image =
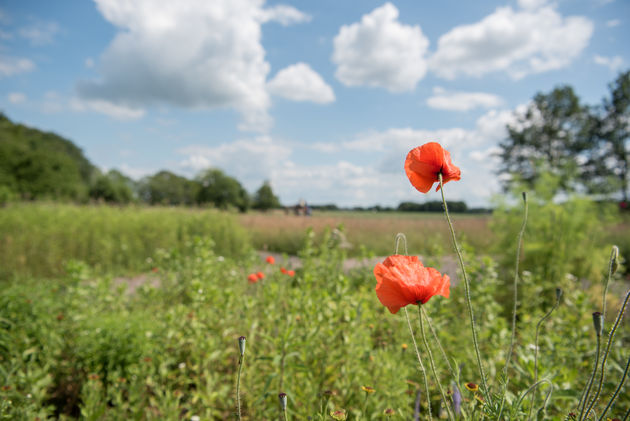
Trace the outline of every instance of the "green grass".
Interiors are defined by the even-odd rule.
[[[157,249],[181,248],[196,236],[209,237],[214,243],[214,248],[229,257],[244,256],[250,249],[250,240],[247,233],[231,215],[209,210],[192,210],[183,208],[89,206],[37,203],[19,203],[0,209],[0,277],[5,278],[15,274],[39,276],[52,276],[62,274],[64,262],[71,260],[83,261],[105,272],[127,272],[140,271],[151,267],[151,262],[147,260],[153,257]]]

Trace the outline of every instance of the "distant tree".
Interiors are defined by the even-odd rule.
[[[585,134],[591,145],[587,159],[583,166],[582,178],[590,193],[599,193],[620,192],[623,200],[628,202],[629,142],[630,136],[630,70],[620,74],[614,82],[608,85],[610,96],[603,99],[602,105],[594,109],[585,128]]]
[[[126,204],[133,200],[133,191],[132,187],[134,183],[132,180],[116,170],[111,170],[105,174],[100,174],[95,177],[95,180],[90,188],[89,194],[90,198],[97,200],[101,200],[109,203]]]
[[[549,94],[537,93],[524,115],[518,115],[517,122],[508,126],[508,138],[500,143],[502,165],[499,172],[508,175],[504,182],[504,188],[509,189],[516,181],[530,187],[534,185],[542,173],[547,172],[560,177],[561,182],[557,189],[564,191],[573,191],[579,183],[578,178],[580,160],[589,146],[582,133],[587,113],[587,108],[581,105],[579,99],[570,86],[557,87]]]
[[[262,186],[258,189],[254,195],[253,199],[252,208],[259,210],[266,211],[270,209],[276,209],[281,207],[278,197],[274,195],[272,188],[269,181],[265,181]]]
[[[226,209],[234,207],[244,213],[250,206],[250,201],[248,193],[242,186],[239,181],[225,174],[220,170],[215,168],[211,168],[197,176],[197,181],[200,185],[196,200],[200,204],[211,204],[220,209]]]
[[[406,202],[402,202],[398,205],[397,210],[404,212],[443,212],[443,205],[441,201],[429,201],[424,203]],[[465,202],[461,201],[447,201],[449,211],[456,213],[462,213],[467,212],[468,208]]]
[[[173,173],[168,171],[161,171],[153,175],[143,178],[140,182],[138,188],[138,193],[140,200],[152,205],[192,205],[196,203],[198,191],[200,187],[199,183]]]

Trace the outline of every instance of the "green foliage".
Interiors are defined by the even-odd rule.
[[[27,199],[38,199],[42,198],[82,200],[86,197],[89,181],[94,169],[91,163],[84,157],[83,152],[70,141],[52,133],[44,132],[19,124],[12,123],[6,116],[0,114],[0,184],[5,186]]]
[[[248,193],[236,179],[224,174],[220,169],[212,168],[197,176],[197,182],[201,185],[197,195],[197,202],[200,204],[210,204],[219,209],[224,209],[235,208],[242,212],[246,211],[250,205],[250,201]]]
[[[443,205],[441,201],[430,201],[425,203],[405,202],[401,202],[398,206],[396,210],[406,212],[443,212]],[[455,213],[460,213],[465,212],[468,210],[465,202],[461,201],[448,201],[447,204],[450,212]]]
[[[255,209],[265,211],[272,209],[280,208],[281,206],[278,197],[274,195],[273,191],[269,182],[265,181],[262,186],[258,189],[254,195],[253,200],[252,207]]]
[[[141,200],[152,205],[191,205],[195,203],[200,186],[197,182],[192,181],[168,171],[161,171],[153,175],[146,177],[139,182],[138,193]]]
[[[558,178],[548,173],[542,174],[533,191],[528,191],[529,211],[529,219],[525,233],[522,260],[522,266],[537,277],[547,280],[550,290],[546,291],[549,297],[555,285],[560,285],[568,275],[583,279],[599,280],[603,274],[603,267],[601,262],[605,260],[612,244],[607,244],[605,239],[609,230],[618,220],[614,205],[604,203],[600,204],[579,196],[571,196],[561,203],[555,203],[551,200],[555,192],[555,186],[559,183]],[[501,262],[505,271],[513,270],[515,257],[506,250],[516,250],[515,240],[522,221],[522,202],[514,200],[517,204],[512,206],[506,203],[501,203],[493,215],[491,227],[497,239],[495,251],[503,254]]]
[[[63,269],[63,262],[72,259],[82,260],[105,271],[140,271],[148,267],[147,260],[155,254],[156,249],[180,247],[195,236],[210,237],[214,241],[216,250],[226,256],[240,256],[248,252],[250,245],[248,234],[239,226],[231,215],[210,211],[163,208],[149,208],[135,207],[121,208],[102,206],[84,207],[54,204],[16,204],[5,207],[0,214],[0,278],[6,278],[14,274],[26,274],[43,276],[60,274]]]
[[[129,178],[125,176],[117,170],[111,170],[107,173],[98,175],[90,188],[89,194],[90,198],[108,203],[127,204],[133,200],[133,187],[135,183]]]

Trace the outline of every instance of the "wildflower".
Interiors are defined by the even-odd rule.
[[[266,260],[267,263],[272,265],[275,264],[275,258],[271,255],[267,257]]]
[[[257,272],[256,275],[259,280],[261,280],[265,278],[265,277],[264,273],[260,272]]]
[[[345,410],[334,410],[336,411],[331,411],[330,414],[333,419],[339,421],[344,421],[348,418],[347,417]]]
[[[283,392],[278,395],[280,402],[281,408],[284,412],[286,410],[287,406],[287,394]]]
[[[379,300],[392,314],[396,314],[400,308],[410,304],[426,303],[433,295],[440,295],[448,298],[450,291],[450,278],[446,275],[441,275],[436,269],[424,266],[416,256],[391,255],[382,262],[375,265],[374,272],[377,282],[375,290]]]
[[[287,274],[287,269],[283,267],[282,268],[281,266],[280,271],[282,274]]]
[[[408,347],[409,346],[405,343],[404,342],[401,346],[402,350],[405,351]]]
[[[92,373],[88,375],[88,379],[94,381],[99,380],[100,376],[98,374]]]
[[[460,180],[461,176],[461,172],[459,168],[452,164],[450,153],[444,149],[439,143],[434,142],[430,142],[413,149],[407,155],[404,166],[407,175],[412,185],[419,191],[426,194],[432,187],[435,182],[439,182],[439,174],[442,173],[443,183],[453,180]],[[436,191],[440,188],[438,184]]]
[[[466,389],[472,392],[475,392],[479,390],[479,386],[475,383],[470,382],[465,384]]]
[[[361,389],[367,394],[371,394],[375,392],[375,389],[371,387],[367,386],[361,386]]]
[[[392,416],[397,412],[394,409],[390,408],[386,408],[383,412],[384,415],[388,417],[391,416]]]
[[[246,337],[244,336],[240,336],[238,339],[238,343],[240,355],[243,356],[245,351],[246,341]]]
[[[293,277],[295,275],[295,271],[293,270],[288,270],[287,273],[288,276]]]
[[[253,273],[251,274],[249,274],[247,278],[249,282],[250,283],[254,283],[258,282],[258,278],[257,274]]]

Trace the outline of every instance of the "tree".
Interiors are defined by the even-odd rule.
[[[274,194],[269,181],[265,181],[263,184],[256,192],[253,199],[253,208],[264,211],[281,207],[279,199]]]
[[[111,203],[126,204],[133,200],[133,192],[132,187],[134,183],[132,180],[116,170],[111,170],[105,174],[100,174],[96,176],[95,180],[90,188],[89,194],[90,198]]]
[[[197,181],[200,185],[197,197],[197,203],[202,204],[209,203],[220,209],[227,209],[231,207],[236,207],[239,211],[244,212],[249,208],[250,202],[248,193],[236,179],[224,174],[221,170],[214,168],[210,168],[197,177]]]
[[[585,132],[592,145],[584,169],[582,176],[589,188],[590,193],[605,193],[620,191],[622,199],[627,202],[628,196],[629,149],[628,144],[630,137],[630,70],[620,74],[614,82],[609,85],[610,96],[603,99],[603,105],[595,109],[589,119]]]
[[[582,105],[571,87],[565,86],[556,88],[548,94],[538,93],[523,115],[517,115],[517,122],[508,126],[508,138],[500,143],[502,166],[499,172],[510,176],[504,180],[504,187],[508,190],[516,181],[532,187],[543,172],[547,172],[560,177],[561,182],[558,187],[561,191],[574,191],[578,183],[578,169],[581,157],[589,146],[582,135],[587,109]]]
[[[139,184],[138,193],[141,200],[152,205],[193,205],[196,201],[198,192],[200,187],[198,183],[168,171],[161,171],[153,175],[142,179]]]

